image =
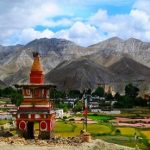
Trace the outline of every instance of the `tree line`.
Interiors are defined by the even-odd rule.
[[[80,101],[84,94],[94,97],[94,96],[103,97],[108,101],[116,101],[116,103],[114,105],[115,108],[131,108],[135,106],[145,107],[149,105],[148,101],[150,102],[150,98],[149,100],[144,100],[142,97],[139,97],[139,88],[138,88],[132,84],[127,84],[125,87],[125,94],[123,95],[119,95],[121,94],[117,92],[114,96],[110,93],[105,93],[104,89],[101,87],[97,87],[97,89],[93,91],[90,89],[85,90],[82,92],[81,92],[78,90],[71,90],[66,92],[64,91],[60,91],[56,89],[53,89],[53,91],[51,91],[50,98],[55,100],[54,101],[55,107],[62,108],[67,111],[68,109],[72,108],[72,105],[70,104],[66,104],[64,103],[64,99],[68,99],[68,98],[72,99],[76,99],[74,107],[75,110],[76,108],[76,111],[81,109],[81,105],[82,105],[81,101]],[[23,99],[23,97],[21,93],[21,91],[19,91],[14,88],[10,87],[7,87],[3,89],[0,89],[0,97],[3,97],[10,98],[13,105],[14,104],[18,107],[21,103]]]
[[[16,104],[14,105],[19,106],[23,100],[23,95],[22,97],[21,91],[19,91],[14,88],[10,87],[7,87],[3,89],[0,89],[0,97],[3,98],[10,98],[12,104]]]
[[[78,98],[77,102],[75,103],[77,107],[77,110],[79,110],[79,106],[81,106],[81,102],[80,104],[79,99],[81,99],[84,94],[89,95],[93,97],[96,96],[100,97],[104,97],[106,101],[116,101],[114,105],[115,108],[130,108],[138,106],[143,107],[150,107],[150,98],[149,100],[145,100],[145,99],[139,96],[139,92],[140,92],[139,88],[130,83],[126,85],[124,90],[124,92],[126,94],[122,95],[118,92],[113,96],[111,93],[107,93],[105,92],[103,87],[96,87],[98,88],[94,91],[93,91],[90,89],[85,90],[82,92],[81,92],[77,90],[71,90],[67,93],[55,90],[53,94],[53,98],[57,101],[55,101],[57,106],[59,107],[59,104],[62,104],[63,102],[63,99],[67,97],[72,98]],[[66,104],[65,107],[67,107]],[[62,100],[60,100],[61,98]]]

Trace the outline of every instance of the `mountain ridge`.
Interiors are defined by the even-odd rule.
[[[86,80],[80,83],[82,87],[89,86],[89,79],[91,80],[90,85],[92,81],[92,76],[90,71],[93,71],[95,75],[93,75],[95,79],[95,85],[101,77],[97,73],[101,74],[105,73],[105,76],[109,76],[108,72],[102,69],[103,67],[113,74],[114,74],[120,78],[120,76],[109,67],[126,57],[140,63],[135,65],[141,69],[145,66],[139,67],[143,64],[150,68],[150,43],[143,42],[140,40],[132,38],[125,40],[121,39],[117,37],[113,37],[106,40],[90,46],[88,47],[83,47],[76,44],[68,40],[52,38],[52,39],[45,38],[33,40],[25,45],[18,45],[11,47],[11,45],[5,54],[5,49],[0,50],[0,80],[5,81],[9,85],[20,82],[27,82],[27,81],[32,63],[33,62],[32,53],[34,51],[41,53],[42,61],[43,66],[46,74],[61,67],[62,69],[74,61],[84,60],[88,60],[90,70],[87,70],[79,65],[80,69],[76,71],[77,76],[81,72],[83,76]],[[129,73],[133,73],[135,69],[134,66],[132,70],[128,68]],[[127,80],[129,77],[121,76],[122,80]],[[92,65],[95,70],[102,70],[96,72],[92,69]],[[137,78],[139,74],[134,74],[134,77]],[[141,75],[144,79],[144,77],[148,78],[147,75]],[[140,70],[136,71],[141,74]],[[75,70],[79,68],[73,67]],[[132,61],[131,64],[135,64]],[[94,85],[90,86],[94,88]],[[80,75],[79,76],[81,79]],[[69,83],[68,84],[70,87]]]

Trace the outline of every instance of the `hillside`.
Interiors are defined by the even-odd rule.
[[[94,45],[92,45],[87,48],[89,50],[87,51],[93,52],[87,57],[90,59],[106,66],[110,66],[111,65],[120,59],[124,55],[132,57],[132,59],[136,60],[136,61],[141,63],[149,67],[150,67],[150,57],[149,59],[150,53],[150,43],[144,42],[143,42],[140,40],[132,38],[130,38],[127,40],[123,40],[117,37],[114,37],[98,43]]]
[[[2,88],[6,87],[6,84],[2,81],[0,79],[0,88]]]
[[[122,58],[118,61],[110,66],[108,69],[112,72],[121,77],[122,79],[127,80],[149,80],[150,82],[150,68],[147,67],[135,61],[128,57],[124,57]]]
[[[98,83],[102,83],[113,82],[117,80],[114,74],[112,73],[104,67],[99,65],[94,62],[87,59],[79,59],[72,61],[68,62],[64,62],[48,73],[47,72],[46,78],[48,82],[51,82],[55,84],[61,89],[67,90],[70,89],[78,89],[83,90],[86,88],[90,88],[92,89],[96,87]]]
[[[41,54],[43,67],[44,67],[45,74],[48,73],[50,77],[46,78],[53,81],[56,83],[61,83],[61,87],[70,88],[78,88],[78,87],[82,89],[86,87],[95,87],[97,83],[104,81],[108,82],[110,78],[110,74],[116,74],[115,78],[110,79],[113,80],[117,80],[121,78],[121,81],[132,80],[139,79],[137,80],[149,79],[149,68],[145,67],[144,65],[150,67],[150,57],[149,59],[150,51],[150,43],[143,42],[137,39],[131,38],[127,40],[123,40],[117,37],[111,38],[88,47],[87,48],[79,46],[73,42],[63,39],[58,39],[54,38],[50,39],[45,38],[39,39],[34,40],[25,45],[7,46],[0,46],[0,79],[9,85],[20,82],[27,82],[31,65],[33,61],[32,54],[33,51],[37,51]],[[139,62],[145,65],[138,64]],[[128,60],[124,60],[125,57]]]
[[[0,52],[0,56],[2,56],[0,63],[2,68],[7,68],[8,72],[0,68],[0,73],[2,70],[2,75],[0,75],[0,79],[4,80],[6,78],[10,76],[12,75],[10,74],[15,74],[21,69],[25,68],[29,68],[31,65],[33,60],[32,56],[32,52],[34,51],[38,51],[41,55],[42,57],[42,61],[45,72],[47,72],[49,71],[58,65],[59,63],[65,61],[63,60],[68,60],[77,58],[83,55],[85,52],[84,48],[79,46],[74,43],[73,42],[61,39],[52,39],[42,38],[44,39],[40,39],[32,41],[29,43],[23,46],[14,46],[10,48],[4,47],[1,46]],[[24,76],[27,76],[26,72],[24,72],[24,75],[22,74]],[[6,50],[7,48],[7,52],[6,54]],[[28,69],[27,73],[29,71]]]

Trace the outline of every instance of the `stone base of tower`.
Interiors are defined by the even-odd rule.
[[[51,132],[47,131],[41,131],[39,134],[38,138],[41,139],[50,139],[51,137]]]

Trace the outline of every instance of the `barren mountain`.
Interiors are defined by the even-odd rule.
[[[2,88],[6,87],[6,84],[2,81],[0,79],[0,88]]]
[[[141,63],[149,67],[150,67],[150,43],[143,42],[137,39],[131,38],[127,40],[123,40],[117,37],[114,37],[109,39],[98,43],[87,48],[91,53],[88,57],[90,59],[106,66],[110,66],[111,65],[125,55],[128,56],[132,57],[132,59],[136,60],[136,61]]]
[[[146,66],[150,67],[150,43],[143,42],[139,40],[131,38],[127,40],[123,40],[119,38],[115,37],[109,39],[90,46],[86,48],[79,46],[72,42],[67,40],[54,38],[50,39],[44,38],[35,40],[25,45],[7,46],[0,46],[0,80],[4,81],[8,84],[13,84],[17,82],[27,82],[28,77],[30,68],[33,60],[32,57],[32,52],[37,51],[41,54],[43,66],[46,74],[48,71],[52,79],[50,79],[55,81],[57,79],[59,84],[60,83],[64,82],[65,88],[79,87],[83,88],[87,86],[87,87],[91,87],[95,86],[98,82],[103,80],[106,82],[103,78],[109,79],[110,74],[116,73],[118,77],[119,68],[125,67],[126,72],[120,71],[120,75],[123,72],[121,76],[123,80],[140,79],[148,79],[147,74],[144,74],[142,69],[145,68],[143,65],[137,64],[136,68],[135,67],[134,61],[129,61],[129,65],[127,61],[124,65],[124,57],[136,60],[136,61],[146,65]],[[68,81],[74,77],[77,77],[77,81]],[[113,73],[112,73],[102,66],[108,67]],[[52,77],[51,74],[55,75],[58,78]],[[83,60],[88,62],[85,63],[84,64]],[[80,65],[81,62],[85,65]],[[138,71],[135,69],[139,67]],[[57,76],[59,72],[61,75]],[[65,77],[67,73],[67,80]],[[120,64],[117,62],[123,62]],[[121,67],[116,68],[120,65]],[[56,70],[54,68],[57,66]],[[128,68],[126,68],[128,64]]]
[[[47,74],[46,77],[47,81],[55,84],[61,89],[67,90],[70,89],[78,89],[83,90],[86,88],[90,88],[92,89],[96,87],[98,83],[102,83],[101,84],[109,82],[113,82],[117,80],[117,77],[112,73],[104,67],[92,61],[85,59],[78,59],[73,61],[67,62],[65,62],[61,64]]]
[[[132,80],[130,81],[139,80],[149,80],[150,82],[150,68],[147,67],[135,61],[128,57],[124,57],[122,58],[118,61],[109,67],[109,70],[119,76],[124,80],[128,81]]]
[[[29,69],[31,67],[33,59],[32,58],[32,53],[33,51],[37,51],[41,54],[42,58],[43,68],[44,66],[45,73],[57,66],[57,65],[65,60],[68,60],[77,58],[85,54],[85,49],[82,47],[78,46],[74,43],[73,42],[61,39],[50,39],[45,38],[41,39],[35,40],[31,42],[24,46],[13,46],[17,48],[13,50],[10,48],[6,51],[9,53],[5,54],[5,50],[1,50],[0,48],[0,56],[2,56],[1,61],[0,60],[1,64],[0,72],[2,72],[1,76],[0,74],[0,79],[4,80],[5,79],[9,84],[14,83],[12,76],[19,74],[20,70],[24,70],[24,68],[29,68],[21,74],[23,75],[18,77],[20,78],[22,78],[28,75]],[[7,81],[11,81],[12,82],[9,82]],[[14,77],[17,78],[17,77],[18,76]],[[19,81],[18,79],[16,80]]]
[[[4,81],[7,85],[11,84],[20,83],[27,83],[29,80],[30,68],[28,67],[24,68],[26,67],[19,69],[17,72],[9,74],[9,76],[7,76],[4,80]]]

